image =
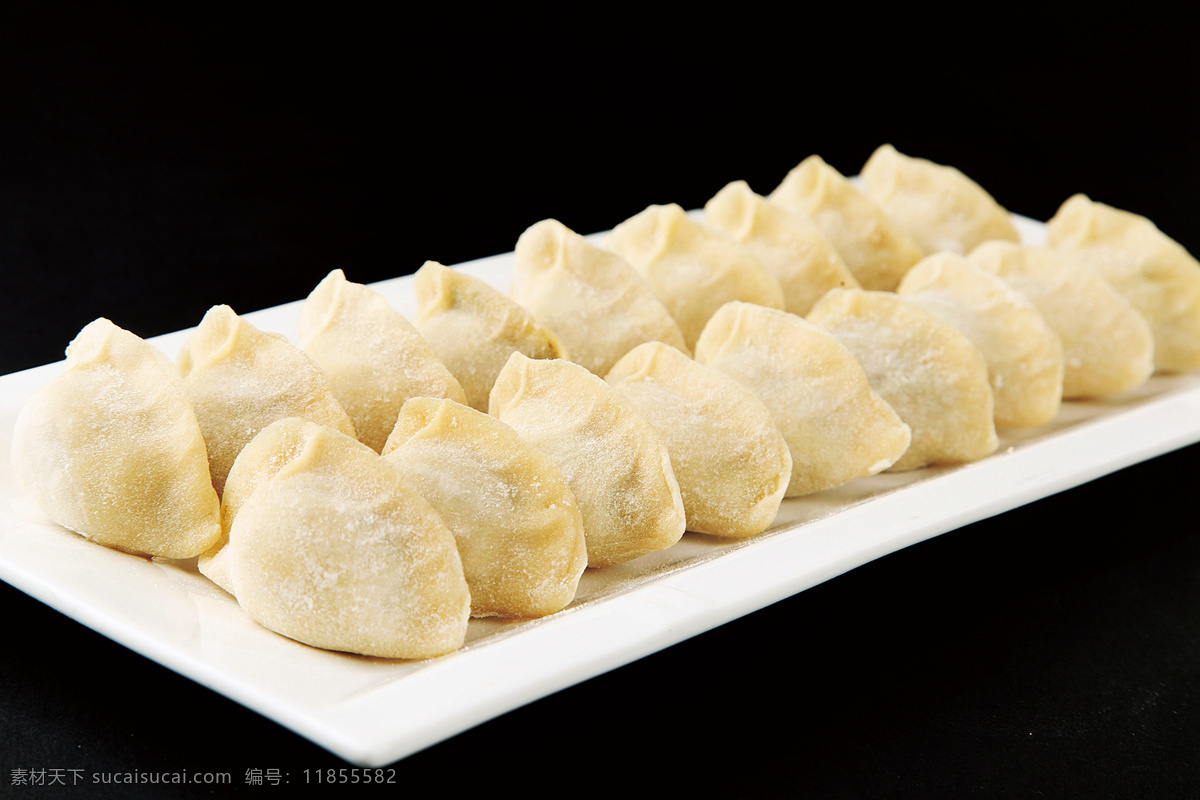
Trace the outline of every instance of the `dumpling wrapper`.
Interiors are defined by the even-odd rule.
[[[662,341],[691,355],[678,324],[639,273],[620,256],[597,246],[554,219],[538,222],[520,235],[515,250],[515,271],[510,296],[562,339],[572,360],[602,377],[621,356],[643,342]]]
[[[228,474],[221,499],[221,537],[209,550],[199,556],[198,571],[231,594],[237,595],[229,570],[229,552],[226,548],[230,528],[241,507],[259,486],[293,461],[303,458],[306,470],[335,476],[339,474],[346,459],[357,457],[357,453],[347,457],[347,451],[378,454],[366,445],[338,430],[296,417],[288,417],[276,421],[265,427],[241,450]]]
[[[832,290],[816,304],[806,319],[837,337],[863,365],[871,384],[911,428],[912,441],[907,451],[891,468],[898,471],[922,467],[976,461],[994,452],[998,446],[987,366],[982,354],[963,334],[922,307],[893,293],[858,290]]]
[[[987,364],[994,402],[994,418],[998,427],[1034,428],[1054,420],[1060,408],[1063,390],[1064,358],[1062,345],[1057,335],[1034,304],[1003,279],[953,252],[943,251],[926,257],[907,273],[898,290],[899,295],[924,307],[963,333],[980,350]]]
[[[569,358],[569,352],[559,337],[548,327],[535,320],[528,310],[480,279],[429,260],[415,274],[414,289],[418,306],[413,322],[417,329],[459,382],[465,392],[467,404],[480,411],[487,411],[489,393],[497,376],[513,352],[519,352],[531,358]]]
[[[791,313],[737,302],[725,305],[710,321],[697,344],[696,360],[731,376],[755,394],[772,414],[789,447],[792,459],[792,469],[786,496],[798,496],[838,486],[856,478],[878,473],[893,465],[909,447],[911,435],[908,427],[892,407],[869,385],[866,373],[849,350],[831,335]]]
[[[777,281],[749,250],[728,236],[694,221],[678,204],[653,205],[616,226],[605,239],[605,247],[621,256],[638,270],[678,323],[688,347],[693,348],[706,322],[724,302],[739,300],[781,309],[785,306],[783,293]]]
[[[1097,271],[1147,319],[1153,332],[1155,365],[1160,371],[1181,372],[1200,367],[1200,263],[1184,248],[1161,231],[1145,217],[1093,201],[1082,193],[1067,199],[1047,225],[1048,242],[1051,247],[1078,254],[1087,265]]]
[[[472,616],[540,617],[562,610],[573,600],[587,561],[583,519],[570,488],[552,458],[521,439],[513,429],[496,418],[450,400],[414,398],[405,404],[383,454],[438,512],[455,536],[472,601]]]
[[[52,521],[107,547],[141,555],[180,559],[193,557],[208,548],[220,535],[218,498],[211,481],[204,439],[178,373],[164,354],[134,334],[101,317],[84,327],[67,348],[64,372],[37,389],[21,408],[14,425],[11,454],[13,469],[21,488]]]
[[[261,626],[315,647],[385,658],[421,659],[451,652],[463,646],[470,614],[470,596],[453,536],[435,510],[383,458],[365,446],[351,447],[332,436],[316,438],[310,448],[261,483],[242,504],[229,532],[229,568],[239,604]],[[308,468],[312,458],[329,463],[334,456],[318,452],[325,447],[337,448],[338,469]]]
[[[736,181],[724,187],[704,206],[704,219],[707,224],[740,242],[760,261],[779,283],[784,295],[786,311],[800,315],[805,315],[818,298],[831,288],[859,288],[859,284],[831,242],[814,223],[777,205],[754,193],[745,181]]]
[[[907,270],[924,256],[924,252],[915,240],[844,176],[817,155],[812,155],[793,168],[767,200],[812,221],[827,235],[863,289],[894,291]]]
[[[499,375],[491,395],[489,413],[514,429],[522,438],[550,456],[559,467],[577,501],[583,517],[589,568],[616,564],[675,545],[686,529],[686,516],[667,447],[658,433],[627,399],[600,378],[579,365],[563,360],[534,360],[516,352]]]
[[[228,473],[240,450],[260,431],[275,420],[296,416],[334,428],[353,437],[355,433],[352,421],[336,399],[324,374],[305,354],[282,335],[261,331],[237,315],[230,307],[222,305],[211,308],[178,354],[177,363],[188,396],[193,405],[207,446],[213,485],[221,493]]]
[[[413,325],[377,292],[364,285],[347,281],[343,271],[337,268],[320,282],[301,306],[298,323],[299,347],[315,362],[329,380],[334,395],[350,417],[358,439],[380,453],[406,399],[417,396],[442,397],[465,403],[464,390]]]
[[[663,343],[642,344],[625,355],[606,376],[606,381],[624,395],[658,431],[666,443],[681,494],[689,531],[724,537],[748,537],[764,531],[772,524],[791,478],[792,461],[788,446],[768,409],[752,392],[724,373],[701,364]]]
[[[862,187],[865,194],[920,245],[926,254],[948,251],[964,255],[983,242],[990,240],[1021,241],[1010,214],[987,191],[956,168],[902,154],[889,144],[883,144],[871,155],[861,170]]]
[[[989,241],[974,249],[968,257],[971,262],[999,276],[1019,291],[1035,305],[1060,339],[1064,352],[1063,395],[1065,399],[1114,395],[1130,391],[1142,385],[1154,372],[1154,345],[1152,332],[1144,317],[1096,272],[1083,264],[1070,253],[1046,247],[1020,245],[1003,241]]]

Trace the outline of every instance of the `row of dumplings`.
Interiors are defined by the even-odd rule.
[[[699,217],[675,205],[653,206],[616,227],[600,245],[551,219],[530,226],[516,244],[514,279],[508,295],[462,271],[428,261],[413,278],[418,309],[411,323],[376,292],[335,271],[315,287],[300,311],[297,342],[256,328],[225,305],[211,308],[172,364],[154,347],[103,318],[86,326],[67,349],[66,369],[25,404],[13,435],[13,463],[24,490],[52,520],[102,544],[151,557],[190,558],[264,627],[317,647],[388,657],[424,658],[461,647],[470,616],[537,617],[569,605],[585,568],[617,564],[676,543],[685,531],[742,538],[768,529],[782,501],[880,472],[978,460],[998,447],[997,427],[1039,427],[1056,417],[1062,399],[1127,393],[1154,373],[1200,367],[1200,264],[1145,219],[1075,196],[1049,222],[1049,247],[1023,246],[1007,212],[958,170],[905,156],[886,144],[871,156],[857,185],[813,155],[766,198],[735,181],[712,198]]]

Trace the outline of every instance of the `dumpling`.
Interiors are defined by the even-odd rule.
[[[364,285],[347,281],[343,271],[337,268],[321,281],[301,306],[298,323],[299,345],[328,378],[335,397],[351,418],[358,439],[379,453],[391,432],[404,401],[413,396],[443,397],[466,402],[462,387],[413,326],[377,292]]]
[[[238,316],[229,306],[211,307],[179,353],[177,363],[206,442],[213,483],[218,492],[223,491],[225,479],[238,453],[257,433],[272,422],[290,416],[298,416],[354,436],[353,423],[334,396],[327,378],[303,352],[281,335],[263,332]]]
[[[564,609],[574,598],[579,580],[587,565],[583,519],[570,489],[552,458],[521,439],[514,430],[496,418],[449,400],[414,398],[404,405],[383,456],[431,503],[454,534],[472,598],[472,616],[539,617]]]
[[[813,221],[830,240],[864,289],[894,291],[906,271],[925,254],[917,242],[846,178],[817,155],[811,155],[795,167],[768,197],[769,201]]]
[[[552,330],[536,321],[526,309],[480,279],[429,260],[415,275],[414,289],[418,306],[413,322],[417,329],[459,382],[465,392],[467,404],[480,411],[487,411],[488,396],[496,377],[514,351],[532,358],[569,358],[569,353],[562,341]]]
[[[894,471],[928,466],[976,461],[994,452],[999,443],[993,420],[993,399],[985,360],[977,348],[961,333],[917,304],[891,293],[857,290],[832,290],[816,304],[806,319],[837,337],[863,365],[871,384],[911,428],[913,439],[907,451],[893,466]]]
[[[831,242],[814,223],[777,205],[754,193],[743,180],[727,185],[704,206],[704,219],[707,224],[739,241],[760,261],[779,283],[784,295],[786,311],[804,316],[816,300],[831,288],[858,288],[859,284]]]
[[[907,273],[898,290],[899,295],[922,306],[963,333],[981,352],[987,363],[993,396],[995,423],[999,427],[1032,428],[1047,424],[1055,418],[1061,405],[1064,367],[1063,349],[1059,338],[1036,307],[1023,295],[1002,279],[955,253],[944,251],[926,257]]]
[[[137,554],[170,558],[189,558],[207,549],[220,535],[218,499],[210,478],[204,438],[178,373],[165,355],[137,336],[101,317],[83,328],[67,348],[64,372],[36,390],[19,412],[12,435],[12,466],[22,489],[51,520],[102,545]]]
[[[1031,301],[1058,335],[1064,350],[1063,396],[1067,399],[1121,394],[1141,386],[1154,372],[1153,337],[1147,321],[1096,272],[1068,253],[1046,247],[1026,246],[1004,241],[989,241],[974,249],[968,257],[971,262],[1001,277]]]
[[[303,458],[308,471],[338,475],[345,460],[345,451],[352,450],[374,453],[368,446],[337,430],[296,417],[287,417],[269,424],[241,449],[228,474],[221,499],[221,537],[208,551],[200,555],[198,562],[199,571],[231,594],[237,595],[229,574],[227,544],[229,530],[241,507],[258,487],[292,461]]]
[[[229,571],[239,605],[261,626],[315,647],[379,657],[411,659],[433,657],[456,650],[464,643],[470,612],[470,596],[453,536],[435,510],[380,455],[350,438],[333,433],[314,437],[307,447],[254,489],[240,508],[229,530]]]
[[[565,360],[534,360],[516,352],[499,375],[491,395],[489,413],[514,429],[519,436],[550,456],[558,466],[576,498],[583,517],[589,567],[618,564],[674,545],[687,527],[683,504],[666,445],[650,423],[617,391],[583,367]]]
[[[696,348],[697,361],[726,373],[750,389],[771,412],[790,449],[792,469],[786,496],[798,496],[829,488],[887,469],[901,457],[910,443],[910,428],[868,383],[867,376],[850,351],[829,334],[793,314],[735,301],[721,308],[706,327]]]
[[[741,300],[780,309],[784,307],[783,293],[777,281],[747,249],[729,237],[692,220],[680,206],[672,204],[651,206],[615,227],[605,241],[605,247],[621,256],[639,271],[678,323],[688,347],[693,348],[708,318],[726,301]]]
[[[1180,245],[1163,233],[1145,217],[1093,201],[1078,193],[1068,199],[1047,224],[1048,242],[1051,247],[1078,254],[1087,265],[1097,271],[1147,319],[1153,332],[1155,366],[1170,373],[1200,368],[1200,263]]]
[[[1021,241],[1009,213],[980,186],[956,168],[902,154],[888,143],[877,148],[860,171],[864,193],[919,244],[927,254],[943,251],[965,254],[984,241],[992,240]]]
[[[697,362],[663,343],[644,343],[626,354],[607,375],[605,380],[627,398],[658,431],[666,443],[681,494],[689,531],[725,537],[745,537],[759,533],[771,526],[791,478],[792,462],[789,449],[770,412],[755,395],[731,377]]]
[[[691,355],[678,325],[638,272],[621,257],[595,245],[556,220],[548,219],[531,226],[519,237],[515,250],[515,274],[510,296],[538,320],[553,330],[563,341],[572,360],[602,377],[623,354],[645,341],[662,341]]]

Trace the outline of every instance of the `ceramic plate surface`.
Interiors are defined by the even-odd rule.
[[[762,535],[736,543],[690,534],[669,550],[584,575],[576,601],[565,611],[535,622],[472,621],[466,647],[453,655],[422,662],[391,661],[326,652],[290,641],[251,622],[233,599],[198,573],[193,562],[149,561],[100,547],[45,520],[19,492],[8,457],[14,417],[30,392],[62,371],[59,363],[0,377],[0,578],[94,630],[274,720],[353,763],[369,767],[387,764],[524,704],[671,645],[909,545],[1200,440],[1200,376],[1156,377],[1135,393],[1108,402],[1066,403],[1053,424],[1003,438],[996,454],[975,464],[864,478],[814,496],[785,501],[773,527]],[[299,302],[245,315],[254,325],[294,337]],[[459,266],[505,291],[512,276],[511,253]],[[415,310],[411,276],[374,285],[409,319]],[[189,330],[150,340],[173,359]],[[1018,220],[1028,242],[1044,234],[1037,222]]]

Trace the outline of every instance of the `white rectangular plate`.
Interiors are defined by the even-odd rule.
[[[1056,421],[1040,429],[1002,439],[998,453],[976,464],[860,479],[836,489],[784,502],[773,529],[749,540],[732,543],[689,533],[676,547],[618,566],[587,572],[574,605],[552,617],[528,622],[473,621],[464,650],[427,662],[402,662],[325,652],[293,642],[251,623],[234,599],[197,573],[194,563],[150,561],[105,549],[47,522],[18,491],[9,459],[9,439],[17,411],[31,392],[62,369],[56,364],[0,377],[0,578],[104,635],[276,721],[357,765],[385,765],[526,703],[666,647],[914,543],[1200,440],[1200,376],[1156,377],[1138,392],[1112,401],[1065,404]],[[505,291],[512,276],[512,256],[503,255],[460,266]],[[258,327],[294,335],[298,302],[246,315]],[[413,314],[412,279],[408,276],[374,285],[407,317]],[[182,331],[152,340],[173,358],[189,331]],[[1034,222],[1020,220],[1028,240],[1042,232]]]

